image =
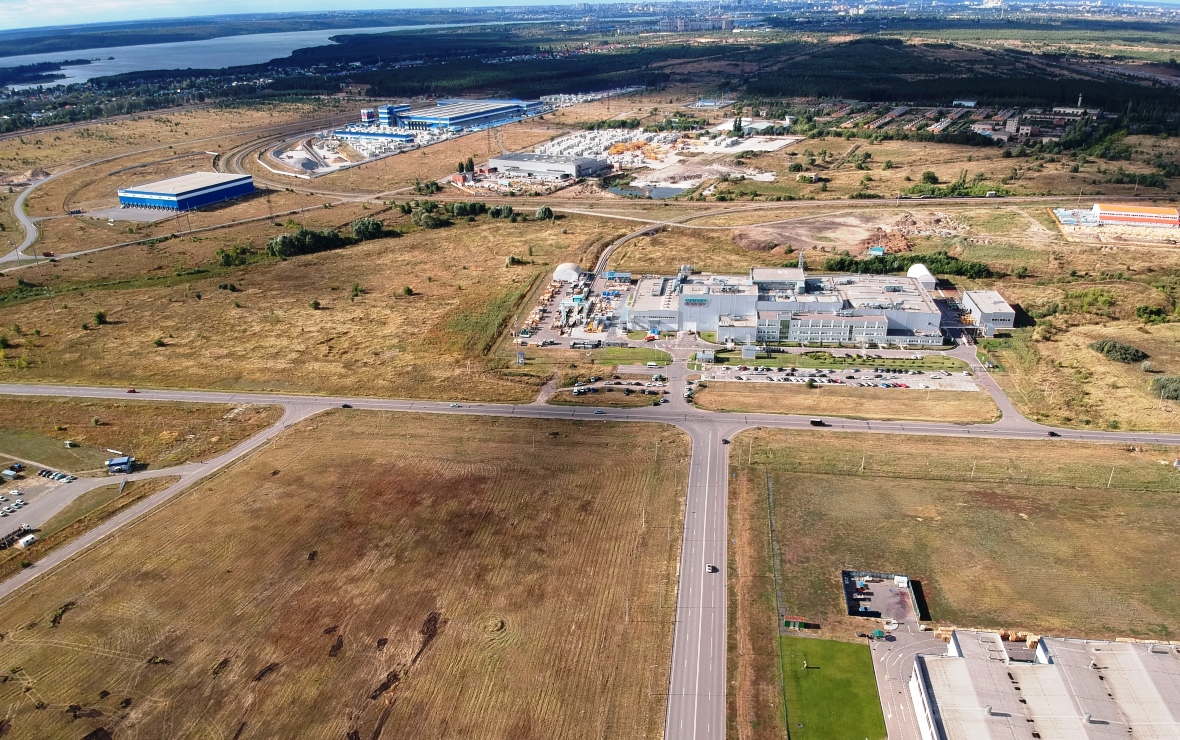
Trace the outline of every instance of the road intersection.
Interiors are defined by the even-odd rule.
[[[802,430],[1000,439],[1044,439],[1049,429],[1020,416],[985,371],[976,377],[995,397],[1004,399],[1002,420],[985,426],[930,422],[899,422],[828,418],[826,427],[817,429],[806,416],[718,413],[675,404],[629,409],[481,403],[453,404],[447,402],[214,391],[139,389],[136,399],[150,401],[280,405],[285,411],[279,422],[210,461],[133,474],[129,478],[177,474],[180,480],[130,508],[0,584],[0,600],[176,496],[190,486],[256,450],[291,425],[326,410],[346,405],[362,410],[614,422],[657,422],[675,425],[691,436],[692,448],[686,498],[665,731],[668,740],[699,740],[724,738],[726,727],[727,568],[726,564],[728,440],[742,429],[765,427]],[[0,383],[0,395],[126,399],[126,389],[114,388]],[[1058,430],[1061,439],[1093,442],[1180,445],[1180,434],[1070,430]],[[683,380],[688,368],[678,361],[663,371],[674,381]],[[714,574],[706,571],[709,564],[716,566]]]

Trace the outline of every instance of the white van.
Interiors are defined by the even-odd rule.
[[[648,362],[647,361],[646,366],[650,368],[656,368],[660,367],[660,364],[656,362]]]
[[[37,538],[34,534],[29,534],[19,538],[16,543],[17,547],[26,548],[35,542]]]

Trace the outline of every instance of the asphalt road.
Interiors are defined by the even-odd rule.
[[[992,425],[872,421],[828,418],[826,427],[813,427],[808,417],[765,414],[731,414],[702,411],[674,400],[662,406],[630,409],[468,403],[452,405],[446,402],[206,391],[141,389],[135,396],[128,396],[125,388],[0,384],[0,394],[241,404],[280,404],[286,410],[280,422],[211,461],[150,472],[155,476],[174,472],[182,477],[177,483],[146,499],[0,584],[0,599],[73,557],[207,476],[255,450],[289,426],[316,413],[346,403],[357,409],[409,412],[628,422],[664,422],[686,430],[692,440],[665,730],[665,737],[676,740],[723,739],[726,729],[727,565],[726,560],[728,448],[724,441],[741,430],[756,426],[808,430],[821,434],[832,431],[864,433],[1014,439],[1045,439],[1048,429],[1013,412]],[[1098,442],[1180,444],[1180,434],[1060,430],[1060,439]],[[679,362],[665,369],[673,384],[684,381],[685,365]],[[1004,396],[989,377],[978,377],[995,395]],[[716,574],[704,571],[708,563],[717,566]]]

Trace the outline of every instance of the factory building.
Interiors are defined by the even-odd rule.
[[[527,177],[543,179],[574,179],[596,175],[611,168],[608,162],[594,158],[527,153],[509,153],[490,158],[488,166],[502,175],[510,177]]]
[[[788,341],[806,344],[861,343],[912,345],[942,345],[941,312],[931,296],[916,277],[853,275],[808,277],[802,268],[753,268],[748,275],[693,274],[690,266],[683,266],[676,277],[644,277],[619,312],[619,319],[627,328],[716,332],[717,340],[741,343]]]
[[[411,143],[416,139],[413,134],[382,131],[376,130],[343,129],[333,131],[332,135],[337,138],[343,140],[360,140]]]
[[[398,123],[398,116],[403,113],[407,113],[411,110],[411,106],[406,104],[400,105],[382,105],[377,108],[377,124],[384,127],[395,127]]]
[[[1009,740],[1028,737],[1049,740],[1074,740],[1128,738],[1180,738],[1180,647],[1169,644],[1034,637],[1018,641],[1005,640],[1000,633],[957,629],[951,634],[946,654],[918,655],[908,686],[922,740]]]
[[[238,197],[254,192],[252,176],[220,173],[192,173],[131,188],[119,189],[117,193],[121,207],[156,208],[179,211],[185,211]]]
[[[1015,323],[1015,311],[1002,297],[999,293],[993,290],[981,290],[977,291],[966,291],[964,295],[963,304],[970,314],[974,322],[984,336],[994,336],[997,330],[1005,331],[1013,328]]]
[[[1152,226],[1158,227],[1180,228],[1180,212],[1175,208],[1154,207],[1131,205],[1113,205],[1096,203],[1093,207],[1093,212],[1099,226],[1113,225]]]
[[[545,110],[544,104],[539,101],[501,100],[472,100],[451,99],[438,101],[436,107],[398,114],[397,118],[401,127],[420,130],[437,129],[447,129],[456,131],[504,124],[541,113]]]
[[[377,118],[375,110],[371,108],[365,108],[360,111],[360,121],[362,125],[373,125],[377,123]]]

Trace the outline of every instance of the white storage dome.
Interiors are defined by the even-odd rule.
[[[580,277],[582,271],[576,263],[563,263],[556,268],[553,278],[556,281],[569,282],[576,282]]]
[[[917,280],[922,287],[926,289],[931,290],[935,288],[937,284],[937,280],[925,265],[920,263],[916,263],[911,266],[907,272],[907,277]]]

